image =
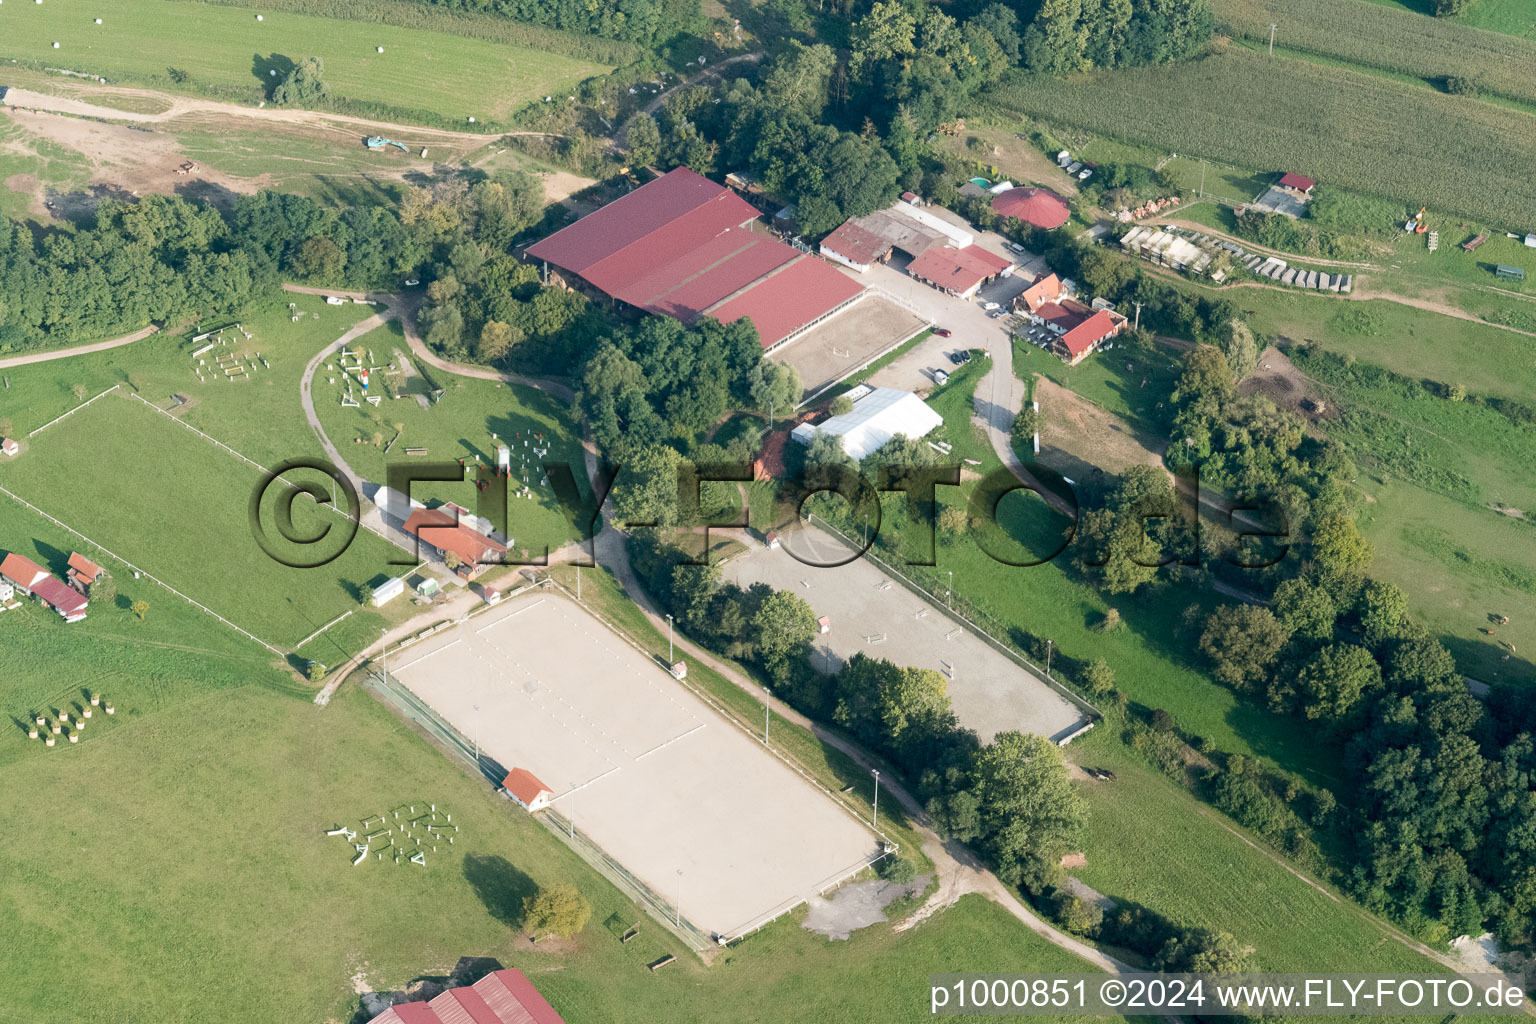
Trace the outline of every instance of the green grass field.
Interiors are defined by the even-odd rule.
[[[339,98],[407,110],[420,110],[453,120],[502,121],[520,106],[547,93],[567,90],[583,79],[608,71],[608,66],[544,50],[517,47],[448,33],[266,10],[258,24],[257,9],[163,0],[119,0],[99,13],[105,24],[92,24],[97,13],[69,0],[40,5],[16,3],[0,11],[1,55],[117,78],[159,82],[167,79],[169,66],[186,72],[194,84],[229,90],[262,89],[275,81],[266,71],[309,56],[322,57],[332,93]]]
[[[456,376],[427,367],[433,378],[445,391],[441,400],[424,409],[413,397],[388,398],[377,408],[364,403],[358,408],[342,407],[342,376],[325,372],[324,366],[317,372],[313,395],[322,426],[352,467],[370,481],[385,481],[388,465],[480,458],[487,467],[495,467],[495,433],[513,449],[514,489],[526,480],[535,495],[532,499],[508,497],[508,532],[518,545],[538,557],[546,544],[554,548],[577,535],[535,467],[544,460],[568,463],[579,482],[584,480],[585,464],[577,431],[561,404],[532,389],[512,388],[499,382]],[[451,500],[473,510],[478,496],[472,482],[413,485],[412,498]],[[408,351],[397,321],[389,323],[353,343],[373,350],[376,362],[386,361],[394,351]],[[386,457],[382,449],[394,436],[398,425],[402,435]],[[407,456],[406,447],[426,448],[426,456]],[[534,448],[549,449],[542,459],[534,454]],[[529,469],[522,476],[525,453]]]
[[[1381,76],[1233,47],[1189,64],[1090,74],[1065,82],[1040,76],[1015,75],[991,93],[993,101],[1013,110],[1132,142],[1278,173],[1299,169],[1318,180],[1362,192],[1420,202],[1435,201],[1444,209],[1493,222],[1508,220],[1518,210],[1536,207],[1536,187],[1527,170],[1536,155],[1536,134],[1529,114],[1390,80]],[[1469,148],[1459,143],[1472,135],[1494,141],[1489,147]]]
[[[392,545],[363,529],[339,559],[317,569],[291,569],[266,556],[253,537],[246,509],[262,476],[253,468],[134,399],[111,394],[30,440],[30,451],[0,469],[0,485],[268,643],[291,647],[342,613],[357,607],[357,587],[389,569],[389,562],[404,556]],[[295,523],[305,532],[340,520],[305,501],[295,502]],[[180,599],[164,592],[152,606]]]
[[[1376,475],[1361,479],[1372,499],[1356,518],[1363,532],[1376,548],[1371,573],[1404,589],[1415,617],[1426,624],[1455,655],[1459,668],[1468,675],[1489,683],[1514,682],[1527,686],[1533,669],[1530,654],[1536,647],[1536,527],[1529,520],[1466,505],[1397,478],[1385,484]],[[1508,627],[1490,622],[1490,615],[1509,615]],[[1503,644],[1514,644],[1518,649],[1512,653]],[[1494,628],[1496,637],[1481,632]]]

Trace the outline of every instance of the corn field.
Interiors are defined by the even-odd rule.
[[[1536,117],[1513,109],[1442,94],[1373,74],[1235,48],[1189,63],[1092,74],[1068,80],[1016,74],[992,91],[991,101],[1007,109],[1169,152],[1203,157],[1264,172],[1296,172],[1342,188],[1396,199],[1414,207],[1423,204],[1512,230],[1536,230]]]
[[[1268,44],[1271,24],[1276,25],[1276,46],[1394,73],[1429,79],[1437,85],[1450,76],[1470,79],[1485,91],[1522,102],[1536,104],[1536,42],[1468,26],[1452,20],[1432,18],[1375,4],[1329,0],[1215,0],[1213,6],[1218,23],[1235,37]]]

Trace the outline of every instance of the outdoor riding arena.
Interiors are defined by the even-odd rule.
[[[527,768],[553,792],[550,807],[700,930],[731,940],[856,872],[883,854],[881,839],[855,817],[667,673],[666,669],[568,598],[548,590],[521,595],[454,627],[389,661],[387,672],[505,768]]]
[[[759,582],[803,597],[819,616],[829,617],[830,629],[814,640],[816,666],[832,672],[857,653],[907,666],[937,670],[946,677],[953,710],[961,726],[975,730],[984,743],[1005,729],[1033,733],[1061,743],[1075,736],[1090,722],[1089,713],[1021,664],[999,651],[958,618],[916,593],[867,556],[828,569],[805,564],[789,552],[824,563],[846,560],[853,551],[830,533],[801,523],[801,528],[786,532],[778,549],[755,544],[723,565],[723,578],[744,588]]]

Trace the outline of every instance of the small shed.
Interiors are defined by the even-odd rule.
[[[4,604],[9,602],[13,599],[15,591],[14,585],[10,582],[6,580],[0,579],[0,604]]]
[[[379,607],[387,603],[404,592],[405,586],[405,579],[400,577],[390,579],[374,588],[371,600],[372,606]]]
[[[778,549],[781,545],[781,538],[777,531],[769,530],[765,536],[765,546],[771,550]]]
[[[1524,241],[1524,245],[1528,247],[1536,248],[1536,233],[1530,233],[1525,236]]]
[[[818,633],[825,634],[830,632],[830,620],[829,616],[822,616],[818,618]]]
[[[513,768],[503,781],[503,789],[521,806],[532,813],[548,806],[553,793],[545,784],[525,768]]]
[[[419,596],[426,597],[432,597],[440,591],[440,586],[435,578],[428,576],[418,576],[413,585],[413,589]]]
[[[686,662],[679,660],[671,665],[669,670],[671,675],[676,679],[683,680],[687,677],[687,666]]]
[[[15,439],[9,438],[0,438],[0,452],[9,457],[13,457],[19,453],[20,449],[19,443]]]

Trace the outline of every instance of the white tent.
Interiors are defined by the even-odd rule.
[[[811,429],[803,424],[793,432],[794,439],[808,445],[816,433],[827,432],[839,437],[845,452],[853,459],[860,460],[883,446],[898,434],[911,438],[923,437],[943,422],[942,417],[913,393],[890,388],[876,388],[855,402],[852,412],[831,418]]]

